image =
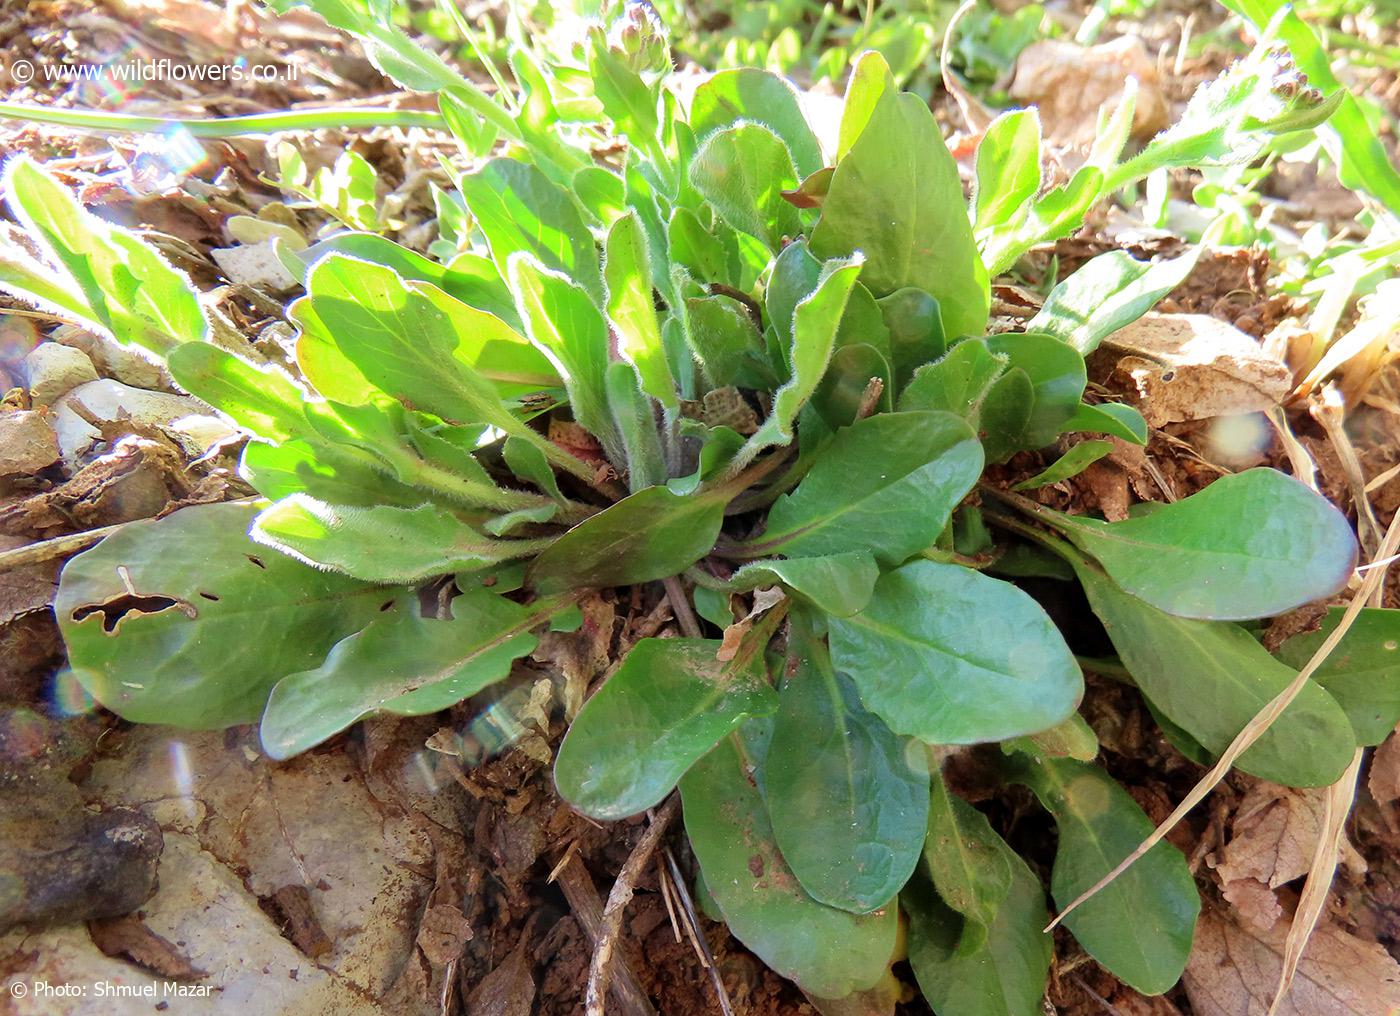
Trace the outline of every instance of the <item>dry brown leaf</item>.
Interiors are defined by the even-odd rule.
[[[1224,883],[1221,892],[1234,909],[1236,915],[1244,924],[1262,931],[1270,930],[1284,913],[1273,890],[1263,883],[1252,878],[1243,878]]]
[[[526,957],[524,940],[508,956],[477,985],[467,999],[466,1008],[468,1016],[531,1016],[537,988]]]
[[[89,933],[95,945],[106,956],[123,958],[160,977],[184,980],[197,980],[208,976],[205,972],[194,967],[186,956],[170,941],[150,930],[137,914],[88,921]]]
[[[1009,94],[1021,102],[1038,106],[1047,137],[1058,144],[1087,150],[1094,142],[1101,105],[1116,108],[1122,102],[1126,79],[1133,76],[1138,82],[1133,128],[1133,136],[1146,139],[1167,126],[1168,109],[1154,62],[1140,37],[1124,36],[1110,42],[1085,48],[1062,40],[1043,40],[1026,47],[1018,57]]]
[[[333,944],[317,919],[310,894],[305,886],[297,884],[282,886],[269,896],[261,898],[260,903],[278,925],[280,932],[304,954],[316,960],[333,949]]]
[[[1196,1016],[1265,1016],[1277,984],[1287,926],[1282,920],[1267,932],[1244,927],[1216,908],[1203,910],[1183,982]],[[1289,996],[1277,1009],[1279,1016],[1389,1016],[1400,1008],[1400,967],[1380,945],[1360,940],[1331,924],[1317,928],[1303,957]]]
[[[1321,793],[1313,789],[1292,789],[1261,781],[1250,788],[1234,817],[1231,840],[1225,845],[1215,869],[1226,884],[1249,878],[1273,889],[1307,873],[1320,828],[1324,803]]]
[[[1368,788],[1373,798],[1380,804],[1387,804],[1400,798],[1400,735],[1393,734],[1373,752],[1368,779]]]
[[[1117,362],[1116,372],[1127,380],[1135,404],[1150,426],[1268,410],[1288,397],[1292,376],[1286,365],[1265,353],[1257,340],[1229,324],[1207,315],[1150,313],[1107,338],[1094,361]]]

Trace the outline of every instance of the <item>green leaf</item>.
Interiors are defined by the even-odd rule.
[[[739,301],[724,295],[714,295],[688,298],[685,303],[688,343],[712,389],[742,384],[746,387],[771,388],[771,372],[764,361],[762,339],[751,315]]]
[[[332,505],[298,493],[266,507],[258,516],[250,534],[256,541],[319,567],[336,570],[372,582],[405,583],[453,571],[469,571],[536,552],[543,541],[502,541],[484,536],[438,505],[423,505],[410,509],[384,505],[364,506]]]
[[[1140,412],[1130,406],[1120,403],[1107,402],[1093,405],[1082,403],[1062,427],[1061,433],[1075,433],[1084,432],[1108,434],[1144,447],[1148,440],[1148,428]]]
[[[1082,674],[1054,624],[1037,603],[1017,587],[956,565],[918,561],[881,576],[869,607],[850,619],[831,619],[831,651],[837,668],[853,676],[865,704],[896,731],[935,744],[966,744],[998,740],[1043,730],[1064,720],[1075,709],[1083,691]]]
[[[823,160],[818,142],[802,112],[796,91],[788,81],[768,71],[755,68],[719,70],[702,82],[696,90],[692,101],[689,122],[697,137],[704,137],[742,121],[756,122],[763,125],[785,143],[798,173],[804,178],[822,168]]]
[[[894,374],[894,391],[902,391],[919,368],[943,356],[946,349],[946,340],[938,301],[922,290],[906,287],[876,301],[889,335],[889,355]]]
[[[652,292],[651,272],[644,229],[636,214],[630,212],[615,221],[607,237],[604,273],[608,291],[607,312],[617,337],[617,352],[635,368],[643,391],[671,409],[678,405],[675,387],[666,359]]]
[[[585,814],[605,821],[636,814],[659,803],[696,762],[749,717],[771,715],[778,707],[778,697],[768,684],[760,652],[741,653],[732,661],[722,662],[715,657],[722,645],[718,640],[649,638],[639,641],[600,690],[589,699],[569,729],[556,759],[555,779],[560,795]]]
[[[347,505],[365,505],[390,504],[411,509],[423,503],[424,493],[391,477],[380,462],[354,448],[314,440],[292,439],[273,445],[255,441],[246,444],[238,473],[260,493],[273,502],[303,491],[319,501]]]
[[[0,269],[0,285],[20,296],[62,311],[65,318],[79,308],[85,321],[110,334],[120,343],[137,345],[162,354],[180,343],[205,339],[209,325],[190,280],[134,235],[89,213],[65,186],[29,158],[21,156],[7,162],[2,185],[6,198],[24,233],[33,239],[58,268],[58,276],[45,272],[18,272],[8,266]]]
[[[1363,608],[1340,642],[1314,673],[1312,679],[1324,687],[1348,715],[1360,744],[1368,746],[1380,744],[1400,722],[1400,609]],[[1301,670],[1339,623],[1344,612],[1343,608],[1330,608],[1318,630],[1295,635],[1284,642],[1275,652],[1276,658],[1296,670]]]
[[[819,456],[797,490],[776,500],[759,544],[763,552],[776,551],[791,557],[870,551],[885,566],[897,565],[934,542],[949,520],[952,511],[977,481],[983,465],[981,448],[967,424],[949,414],[930,412],[880,413],[841,430]]]
[[[835,616],[848,616],[859,612],[869,601],[879,574],[877,563],[867,551],[853,551],[824,556],[775,559],[751,562],[738,570],[724,586],[728,591],[741,592],[780,584],[790,589],[826,613]]]
[[[1014,854],[991,828],[984,816],[969,804],[949,792],[941,776],[933,777],[926,840],[923,849],[929,875],[942,900],[963,918],[963,930],[956,943],[956,952],[961,955],[976,953],[984,947],[1000,907],[1012,888]]]
[[[1112,579],[1126,591],[1170,614],[1200,619],[1233,620],[1271,616],[1340,591],[1355,566],[1358,550],[1349,522],[1331,504],[1298,481],[1270,468],[1256,468],[1217,480],[1199,493],[1141,516],[1111,523],[1048,511],[1044,516],[1077,546],[1097,559]]]
[[[1030,478],[1014,485],[1013,490],[1025,490],[1058,483],[1073,477],[1084,471],[1088,466],[1112,452],[1114,447],[1111,441],[1089,440],[1075,445],[1053,463],[1041,472]]]
[[[918,860],[927,819],[929,778],[921,747],[891,733],[887,726],[862,706],[850,678],[833,670],[825,645],[806,625],[795,622],[784,685],[764,766],[765,790],[774,834],[782,855],[804,889],[819,902],[855,913],[867,913],[890,902],[911,875]]]
[[[209,343],[189,342],[175,348],[166,358],[166,365],[175,381],[185,390],[208,403],[257,436],[270,441],[281,442],[310,432],[303,405],[305,394],[283,371],[274,367],[260,368]]]
[[[1009,357],[991,353],[984,339],[977,338],[960,341],[940,359],[920,367],[900,394],[898,405],[899,411],[928,410],[948,412],[967,420],[975,427],[984,400],[1006,368]]]
[[[439,620],[422,616],[416,592],[406,593],[367,626],[337,643],[320,666],[283,677],[273,688],[262,717],[259,735],[265,752],[273,759],[286,759],[308,749],[362,719],[380,712],[401,715],[424,715],[448,708],[508,675],[513,661],[533,651],[539,640],[529,632],[566,604],[554,599],[524,607],[480,587],[469,585],[450,602],[451,618]]]
[[[1086,383],[1086,373],[1083,357],[1072,348],[1052,336],[1031,333],[998,335],[987,338],[988,349],[993,353],[1008,356],[1010,368],[1021,368],[1032,383],[1033,395],[1030,416],[1017,440],[1022,449],[1036,449],[1051,444],[1059,434],[1063,426],[1077,411]]]
[[[299,276],[304,285],[310,268],[331,253],[338,253],[392,269],[405,280],[429,283],[471,307],[494,315],[515,329],[520,326],[511,295],[493,262],[481,255],[467,252],[458,254],[448,265],[439,264],[378,234],[349,231],[336,234],[296,254],[297,261],[302,266]],[[489,372],[489,364],[479,364]],[[527,353],[535,353],[527,346]]]
[[[900,897],[909,922],[909,961],[924,997],[940,1016],[1040,1016],[1053,949],[1051,937],[1041,931],[1047,919],[1043,890],[1037,877],[1021,858],[992,833],[997,851],[1010,868],[1011,885],[980,948],[966,952],[959,944],[967,940],[967,921],[943,902],[925,877],[917,876]]]
[[[856,915],[818,903],[803,890],[780,854],[762,797],[750,776],[749,763],[733,737],[724,740],[693,767],[680,782],[687,835],[705,881],[730,930],[772,969],[820,997],[837,998],[874,986],[885,973],[894,950],[898,923],[897,908],[891,905],[869,915]]]
[[[502,276],[509,279],[508,263],[516,252],[528,253],[547,270],[559,272],[578,283],[595,302],[602,303],[603,287],[596,245],[578,209],[566,191],[548,179],[535,165],[498,157],[460,178],[459,186],[467,206],[489,244],[493,260]]]
[[[799,412],[816,391],[830,361],[840,323],[862,267],[859,257],[848,261],[832,261],[825,263],[817,287],[795,307],[793,317],[790,380],[774,394],[771,412],[736,457],[736,463],[745,464],[764,448],[791,443],[794,436],[794,426]]]
[[[947,149],[928,106],[915,95],[886,93],[879,101],[864,131],[836,168],[819,222],[811,236],[812,252],[822,258],[848,256],[860,250],[867,260],[861,279],[877,298],[910,286],[926,291],[939,301],[946,336],[980,335],[986,327],[989,304],[988,280],[974,244],[955,163]]]
[[[1050,334],[1087,356],[1109,335],[1139,319],[1187,278],[1205,247],[1198,245],[1180,257],[1156,262],[1137,261],[1123,250],[1115,250],[1096,256],[1053,289],[1040,310],[1026,326],[1026,331]]]
[[[625,455],[626,472],[629,489],[634,492],[664,482],[666,475],[654,404],[639,388],[637,375],[628,364],[620,362],[609,363],[606,379],[607,394],[610,412],[621,439]]]
[[[589,76],[595,94],[617,129],[639,147],[655,142],[660,124],[658,113],[658,97],[637,72],[630,67],[622,54],[611,49],[601,28],[594,28],[590,34],[589,59]]]
[[[864,131],[874,111],[885,94],[895,94],[896,88],[888,63],[878,51],[868,50],[859,55],[851,74],[844,99],[836,157],[838,161],[845,158]]]
[[[160,520],[134,522],[68,562],[64,569],[54,607],[77,681],[102,705],[132,722],[171,724],[192,729],[217,728],[256,721],[272,686],[284,675],[319,664],[335,642],[369,623],[392,593],[340,575],[319,571],[253,544],[245,534],[256,510],[249,505],[219,504],[182,509]]]
[[[988,462],[998,463],[1003,462],[1016,452],[1025,448],[1027,443],[1025,437],[1035,400],[1035,391],[1032,380],[1025,370],[1018,366],[1010,366],[987,390],[978,409],[976,427]]]
[[[1190,950],[1200,899],[1184,857],[1174,845],[1161,841],[1122,874],[1065,918],[1064,923],[1087,952],[1113,975],[1144,994],[1160,994],[1172,987],[1180,977]],[[1027,785],[1054,816],[1060,835],[1050,884],[1056,903],[1063,908],[1103,877],[1153,832],[1154,826],[1128,793],[1100,768],[1068,759],[1051,759],[1021,766],[1015,778]]]
[[[603,587],[631,585],[678,574],[712,549],[722,523],[726,496],[714,493],[681,496],[660,485],[636,492],[569,530],[535,559],[528,573],[529,582],[545,593],[584,587]]]
[[[738,284],[737,264],[731,264],[731,252],[737,262],[737,252],[727,251],[723,243],[700,223],[694,212],[685,208],[678,208],[673,211],[667,227],[667,239],[670,257],[675,264],[683,266],[697,279],[732,285]]]
[[[406,282],[391,269],[334,254],[318,263],[308,276],[308,298],[299,302],[296,317],[300,324],[327,337],[341,357],[376,389],[447,420],[489,424],[516,435],[527,429],[505,406],[500,393],[475,364],[490,350],[509,348],[522,364],[540,362],[521,336],[495,316],[468,306],[430,285]],[[514,374],[509,380],[534,382],[545,388],[554,374],[546,361],[535,375]],[[331,399],[339,394],[321,386],[321,374],[313,369],[313,383]],[[351,403],[368,401],[367,392],[352,392]]]
[[[528,254],[516,253],[510,260],[507,273],[531,342],[553,362],[563,379],[575,420],[598,439],[612,461],[623,462],[621,440],[608,409],[605,372],[609,361],[609,332],[606,319],[587,293],[567,276],[548,269]]]
[[[1085,762],[1091,762],[1097,757],[1100,746],[1096,733],[1079,714],[1075,713],[1056,727],[1004,743],[1004,749],[1021,751],[1036,759],[1045,757],[1056,758],[1072,758]]]
[[[1293,680],[1295,672],[1272,658],[1246,631],[1234,624],[1187,619],[1169,615],[1125,593],[1082,559],[1071,558],[1090,602],[1136,684],[1157,709],[1215,755],[1221,753],[1258,712]],[[1323,786],[1334,782],[1349,765],[1357,740],[1341,707],[1320,686],[1310,683],[1239,761],[1239,768],[1265,779],[1291,786]]]
[[[629,212],[626,199],[624,182],[618,174],[600,166],[585,166],[574,173],[572,180],[572,190],[587,210],[602,224],[609,227]]]
[[[705,140],[690,167],[690,182],[728,225],[760,239],[772,250],[780,249],[784,237],[796,238],[802,230],[800,218],[796,209],[782,197],[782,191],[796,188],[798,181],[787,146],[770,130],[761,124],[748,122],[716,132]]]
[[[557,479],[546,457],[537,445],[515,438],[507,438],[502,447],[502,456],[507,466],[516,476],[533,484],[554,501],[561,504],[565,501]]]
[[[974,230],[978,231],[1010,223],[1041,186],[1041,126],[1037,109],[1032,108],[1002,113],[987,128],[977,148],[974,196]]]

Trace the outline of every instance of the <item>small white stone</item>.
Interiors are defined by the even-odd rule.
[[[83,384],[58,400],[53,407],[53,421],[63,459],[71,468],[80,465],[81,459],[101,437],[100,431],[86,420],[85,416],[101,421],[131,420],[135,423],[158,429],[180,444],[188,454],[201,455],[212,442],[232,437],[236,431],[210,413],[206,405],[191,397],[137,389],[109,378]]]
[[[134,387],[153,390],[165,390],[171,382],[163,366],[144,355],[134,347],[124,346],[107,336],[77,328],[53,336],[55,341],[80,350],[90,357],[100,376],[111,378]]]
[[[37,406],[49,406],[65,393],[83,384],[98,379],[98,374],[90,358],[81,350],[46,341],[34,349],[25,357],[25,368],[29,386],[31,402]]]
[[[299,282],[287,269],[277,255],[274,240],[268,239],[258,243],[211,250],[211,255],[222,271],[233,283],[267,290],[276,293],[287,292],[297,287]]]
[[[0,412],[0,476],[35,474],[58,461],[59,450],[55,434],[42,412],[33,411]]]

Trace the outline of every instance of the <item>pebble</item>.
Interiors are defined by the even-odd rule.
[[[211,256],[231,282],[280,294],[291,291],[300,285],[299,280],[289,272],[277,255],[273,238],[256,243],[211,250]]]
[[[85,383],[97,380],[98,374],[93,362],[82,350],[46,341],[37,346],[25,357],[25,368],[32,405],[49,406],[69,391]]]
[[[154,390],[168,390],[171,384],[169,376],[161,365],[148,358],[132,347],[125,346],[105,335],[75,328],[70,330],[61,330],[53,336],[53,340],[86,353],[101,376],[111,378],[133,387]]]
[[[179,443],[188,454],[198,456],[216,441],[235,436],[236,430],[211,414],[207,406],[191,397],[143,390],[108,378],[84,384],[64,395],[53,405],[53,421],[61,454],[66,464],[74,470],[81,465],[83,457],[103,435],[86,417],[99,421],[129,419],[137,424],[156,428]]]
[[[59,460],[60,452],[56,436],[44,413],[37,411],[0,412],[0,476],[31,475],[52,465]]]

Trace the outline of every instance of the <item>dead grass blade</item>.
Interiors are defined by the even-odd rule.
[[[1358,592],[1347,606],[1340,622],[1290,684],[1257,713],[1227,748],[1218,761],[1190,792],[1182,802],[1138,848],[1095,884],[1064,908],[1046,928],[1047,933],[1063,921],[1065,917],[1109,884],[1165,837],[1168,832],[1213,790],[1228,773],[1240,756],[1261,737],[1298,695],[1311,677],[1340,642],[1374,594],[1381,588],[1388,568],[1382,567],[1369,568]],[[1376,560],[1393,556],[1400,545],[1400,511],[1390,523]]]
[[[1273,1016],[1288,993],[1305,949],[1324,908],[1335,875],[1346,818],[1354,801],[1362,757],[1364,749],[1358,747],[1350,765],[1341,778],[1326,790],[1323,823],[1301,896],[1286,937],[1280,979],[1267,1016]]]

